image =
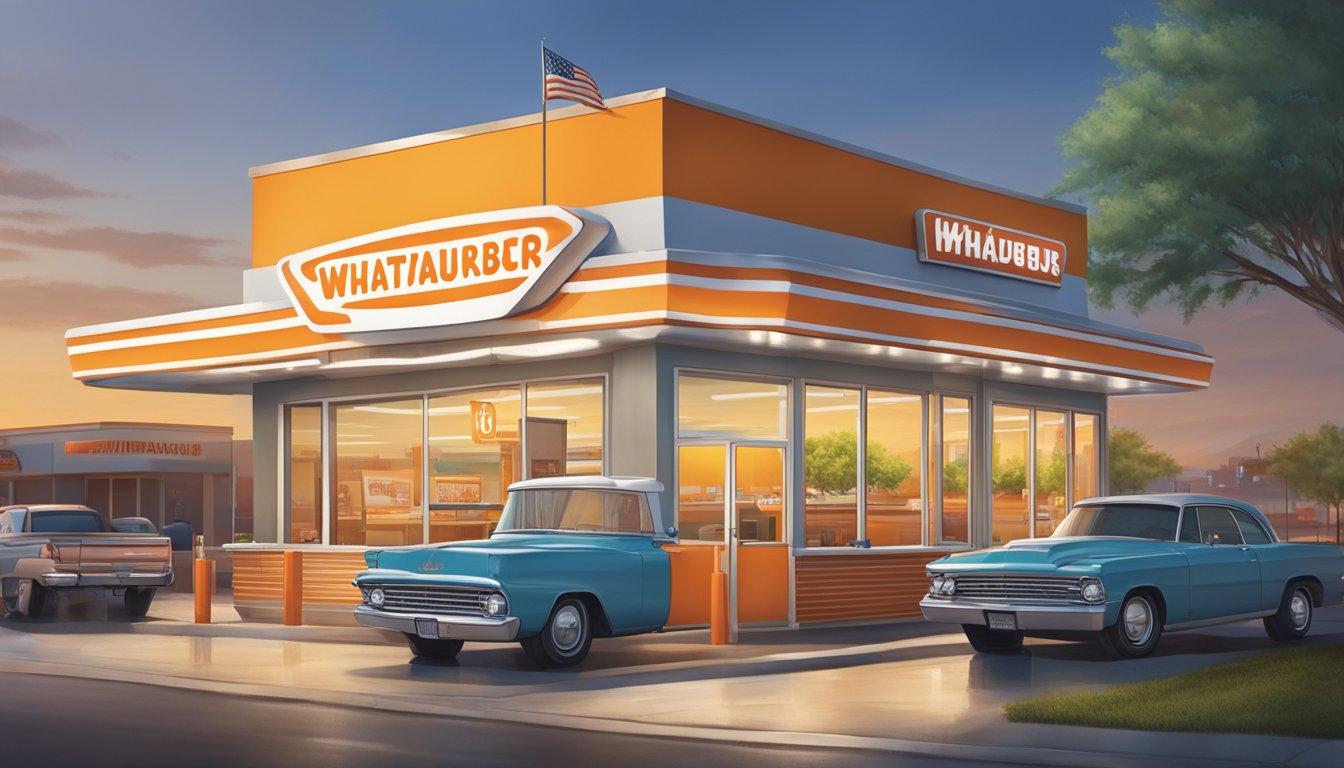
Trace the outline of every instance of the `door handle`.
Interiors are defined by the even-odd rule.
[[[1242,545],[1244,546],[1239,546],[1240,551],[1250,551],[1250,546],[1246,546]]]

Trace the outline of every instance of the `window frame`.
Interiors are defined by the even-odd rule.
[[[1025,400],[1010,398],[997,398],[989,400],[987,413],[991,416],[986,428],[986,437],[992,447],[994,437],[993,410],[995,406],[1022,408],[1029,410],[1027,461],[1026,471],[1029,491],[1028,508],[1031,512],[1029,522],[1029,536],[1037,537],[1035,513],[1037,501],[1037,411],[1045,411],[1064,414],[1065,418],[1066,435],[1065,446],[1065,515],[1076,506],[1081,499],[1077,498],[1076,485],[1076,416],[1081,415],[1092,416],[1095,420],[1093,427],[1095,431],[1093,443],[1095,456],[1093,466],[1099,482],[1098,492],[1104,496],[1104,484],[1100,482],[1103,477],[1105,450],[1102,446],[1106,424],[1104,412],[1069,405],[1038,400]],[[992,464],[986,470],[990,474],[989,486],[992,496]],[[991,532],[993,523],[992,497],[989,508]],[[1177,537],[1180,530],[1178,521]]]

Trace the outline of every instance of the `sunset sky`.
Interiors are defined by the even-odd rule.
[[[0,317],[5,355],[0,370],[0,428],[104,420],[142,420],[233,425],[242,438],[251,433],[247,398],[126,392],[85,387],[71,380],[61,334],[75,326],[239,301],[242,268],[249,263],[249,166],[537,111],[538,38],[592,72],[608,96],[663,86],[822,134],[1005,187],[1042,195],[1053,187],[1066,167],[1057,138],[1095,99],[1112,68],[1101,52],[1119,22],[1152,23],[1160,14],[1149,2],[682,2],[671,4],[608,2],[90,2],[0,0]],[[1113,398],[1112,423],[1138,429],[1189,466],[1209,466],[1327,421],[1344,422],[1344,336],[1280,295],[1267,294],[1250,302],[1208,310],[1187,327],[1171,309],[1159,307],[1137,319],[1123,310],[1093,313],[1105,320],[1193,340],[1217,358],[1212,388],[1201,394]]]

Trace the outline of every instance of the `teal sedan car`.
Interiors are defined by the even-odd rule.
[[[663,519],[658,500],[663,484],[648,478],[560,477],[513,483],[496,531],[485,540],[368,551],[365,555],[368,568],[354,579],[364,601],[354,611],[361,625],[403,634],[415,656],[454,659],[466,641],[520,642],[530,659],[544,667],[569,666],[584,660],[593,638],[657,631],[665,625],[670,607],[671,574],[669,556],[662,545],[676,542],[676,529]]]
[[[1000,548],[948,555],[926,566],[931,589],[920,605],[927,621],[958,623],[977,652],[1006,652],[1020,649],[1024,636],[1067,638],[1094,637],[1117,658],[1141,657],[1152,652],[1164,632],[1260,618],[1272,640],[1293,640],[1307,635],[1315,607],[1338,604],[1344,591],[1344,550],[1333,544],[1281,543],[1266,517],[1254,505],[1223,497],[1187,494],[1101,497],[1079,502],[1049,538],[1016,540]]]

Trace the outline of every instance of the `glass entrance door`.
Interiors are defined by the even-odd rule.
[[[787,621],[788,577],[785,538],[786,450],[784,446],[765,443],[731,443],[728,451],[731,461],[728,470],[732,492],[731,502],[725,504],[725,528],[727,532],[727,570],[729,578],[729,640],[736,643],[739,624],[773,620]]]

